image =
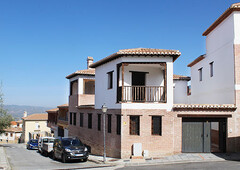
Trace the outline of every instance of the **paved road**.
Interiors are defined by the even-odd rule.
[[[240,162],[238,161],[224,161],[220,162],[208,162],[190,163],[173,164],[163,165],[165,164],[159,165],[141,166],[129,167],[119,168],[118,170],[157,170],[239,170],[240,168]]]
[[[12,169],[15,170],[22,170],[33,169],[40,170],[45,169],[43,170],[52,169],[74,169],[91,167],[95,167],[97,164],[89,161],[85,162],[81,162],[77,161],[66,163],[65,164],[59,161],[52,160],[51,158],[43,156],[40,154],[35,150],[27,150],[24,144],[7,144],[9,145],[4,145],[8,159]]]

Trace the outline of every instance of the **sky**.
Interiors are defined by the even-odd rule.
[[[205,52],[205,38],[202,34],[231,4],[239,2],[239,0],[124,0],[12,0],[0,0],[0,80],[2,83],[2,90],[4,94],[4,104],[8,104],[39,106],[54,107],[68,102],[69,88],[69,81],[64,77],[78,70],[86,69],[87,65],[86,62],[87,56],[92,56],[95,62],[121,49],[136,48],[148,48],[171,49],[179,50],[182,54],[174,63],[174,74],[185,75],[190,76],[190,70],[186,65]]]

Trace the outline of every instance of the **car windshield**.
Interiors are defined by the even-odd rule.
[[[76,146],[83,146],[82,142],[80,140],[76,139],[63,139],[62,142],[63,146],[71,146],[69,145]]]
[[[31,143],[38,143],[38,140],[32,140]]]
[[[43,138],[43,143],[47,143],[48,141],[48,139],[46,137],[44,140]]]

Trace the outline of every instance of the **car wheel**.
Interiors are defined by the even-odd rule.
[[[53,152],[52,155],[53,160],[56,160],[55,152]]]
[[[83,161],[83,162],[87,162],[88,158],[84,158]]]
[[[65,154],[62,154],[62,162],[64,163],[68,162],[67,161]]]

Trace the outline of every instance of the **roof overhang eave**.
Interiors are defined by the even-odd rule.
[[[91,68],[95,68],[108,62],[118,58],[122,56],[137,55],[151,55],[166,56],[172,56],[173,58],[173,62],[181,55],[180,51],[178,54],[121,54],[115,53],[101,60],[97,61],[97,62],[90,65]]]

